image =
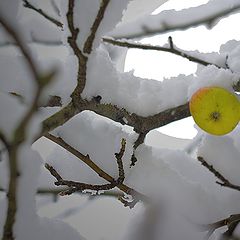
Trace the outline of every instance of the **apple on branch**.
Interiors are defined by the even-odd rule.
[[[211,134],[216,135],[222,135],[226,134],[230,132],[235,128],[239,121],[240,117],[240,106],[238,98],[232,93],[223,88],[219,87],[204,87],[195,92],[191,98],[189,105],[191,114],[194,120],[199,127],[205,131]]]

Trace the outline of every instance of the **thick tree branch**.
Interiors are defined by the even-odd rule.
[[[29,9],[31,9],[36,12],[38,13],[45,18],[58,27],[63,28],[63,24],[59,21],[50,16],[41,9],[36,7],[28,1],[26,0],[22,0],[23,2],[23,6]]]
[[[105,104],[97,103],[93,100],[90,101],[78,99],[77,106],[75,106],[71,103],[58,112],[47,119],[43,123],[42,135],[62,125],[75,115],[85,110],[89,110],[120,123],[120,119],[126,119],[126,124],[133,127],[136,132],[141,133],[147,132],[151,130],[165,125],[170,123],[190,116],[190,113],[188,103],[175,107],[168,109],[151,116],[145,117],[129,112],[122,108],[118,108],[117,106],[109,104]]]
[[[235,190],[240,191],[240,186],[232,184],[229,180],[224,177],[220,172],[215,169],[212,165],[208,164],[204,158],[200,156],[197,157],[197,158],[201,163],[204,167],[205,167],[217,177],[220,181],[221,182],[217,181],[216,182],[216,183],[222,186],[230,188]]]
[[[138,43],[129,42],[124,40],[117,40],[109,38],[103,38],[103,41],[107,43],[121,47],[132,48],[146,50],[150,50],[168,52],[174,54],[187,59],[192,62],[193,62],[206,66],[210,65],[214,65],[219,68],[219,66],[213,63],[209,62],[206,61],[191,55],[173,45],[172,39],[173,38],[169,37],[169,44],[171,46],[167,47],[155,46]]]

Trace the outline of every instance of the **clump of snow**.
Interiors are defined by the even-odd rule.
[[[238,74],[232,73],[231,70],[227,69],[220,69],[215,66],[211,65],[209,65],[196,73],[197,75],[196,77],[190,86],[188,92],[188,97],[191,98],[192,94],[196,92],[199,88],[213,86],[219,86],[228,89],[228,90],[233,92],[232,86],[239,78]]]
[[[240,41],[233,40],[229,41],[220,47],[220,52],[222,54],[226,54],[227,56],[226,62],[230,69],[234,72],[239,74],[240,72],[240,65],[239,61],[240,51]]]
[[[121,124],[112,121],[89,111],[85,111],[74,117],[62,126],[54,130],[54,134],[58,135],[65,141],[84,155],[89,154],[90,158],[101,168],[117,180],[118,176],[118,169],[115,154],[121,149],[121,140],[126,138],[126,147],[123,158],[124,169],[128,172],[130,161],[133,151],[133,144],[137,137],[137,134],[133,132],[126,132]],[[93,174],[92,170],[88,169],[88,167],[78,159],[71,157],[70,155],[57,150],[50,156],[48,162],[58,167],[58,170],[62,172],[64,177],[72,180],[85,181],[92,181],[99,180],[99,176],[95,175],[97,178],[92,178]],[[64,158],[63,156],[70,160],[66,161],[73,163],[72,167],[69,163],[66,167],[70,171],[66,171],[65,166],[61,164]]]
[[[129,111],[144,116],[148,116],[159,112],[171,107],[174,107],[183,104],[187,101],[187,95],[188,87],[194,75],[187,76],[181,75],[175,78],[167,79],[162,82],[149,79],[144,79],[134,76],[132,72],[124,73],[119,73],[113,64],[107,52],[102,48],[100,48],[90,56],[87,69],[87,80],[85,88],[82,94],[83,99],[84,98],[90,99],[95,96],[100,95],[102,98],[101,102],[106,103],[111,103],[120,107],[126,108]]]

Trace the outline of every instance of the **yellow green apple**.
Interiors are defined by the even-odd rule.
[[[238,123],[240,119],[240,104],[238,99],[235,94],[223,88],[219,87],[204,87],[195,92],[191,98],[190,103],[189,101],[190,112],[194,120],[199,127],[205,131],[211,134],[216,135],[222,135],[226,134],[230,132],[235,128]]]

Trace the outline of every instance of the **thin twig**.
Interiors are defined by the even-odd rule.
[[[26,0],[22,0],[24,4],[22,5],[25,7],[29,9],[31,9],[36,12],[38,13],[45,18],[58,27],[63,28],[63,24],[59,21],[50,16],[41,9],[34,6],[33,4],[29,3],[30,2]]]
[[[201,163],[201,164],[205,167],[217,177],[220,181],[221,182],[217,181],[216,182],[216,183],[222,186],[230,188],[235,190],[240,191],[240,187],[239,185],[235,185],[233,184],[227,179],[218,171],[213,167],[213,165],[208,164],[204,158],[200,156],[197,157],[197,158]]]
[[[84,183],[74,181],[64,180],[60,175],[53,167],[46,163],[45,166],[47,170],[51,173],[51,175],[55,177],[57,181],[54,184],[57,186],[65,186],[69,187],[58,194],[62,196],[66,195],[70,195],[75,192],[82,192],[85,190],[100,191],[105,190],[109,190],[113,188],[118,184],[114,181],[112,183],[99,185],[95,185]]]
[[[114,180],[108,184],[97,185],[97,184],[92,185],[92,184],[83,183],[74,181],[64,180],[60,175],[53,167],[48,164],[45,164],[45,167],[50,171],[51,175],[55,177],[57,181],[55,183],[56,186],[68,186],[69,188],[61,192],[60,195],[69,195],[75,192],[82,192],[85,190],[90,190],[97,191],[108,190],[112,189],[120,184],[122,184],[124,180],[124,171],[123,167],[122,158],[124,154],[126,145],[126,141],[127,140],[123,139],[121,144],[121,148],[119,152],[115,154],[117,161],[119,172],[119,176],[117,180]]]
[[[79,32],[79,28],[75,28],[74,23],[74,9],[75,1],[73,0],[69,0],[68,5],[68,11],[66,15],[67,17],[68,27],[70,31],[71,35],[68,38],[68,42],[78,60],[78,68],[77,81],[77,85],[71,95],[74,106],[75,105],[79,98],[85,86],[86,80],[87,60],[89,59],[82,52],[77,43],[77,39]]]
[[[45,164],[45,167],[50,171],[51,175],[55,177],[57,181],[55,183],[56,186],[66,186],[69,188],[59,193],[60,196],[70,195],[76,192],[83,192],[84,190],[101,191],[109,190],[115,188],[113,187],[117,187],[122,190],[123,185],[126,189],[126,187],[123,183],[124,179],[124,170],[123,165],[122,158],[124,154],[126,145],[126,140],[122,138],[121,147],[119,153],[115,153],[115,158],[116,156],[119,172],[119,176],[117,180],[114,180],[111,176],[111,181],[109,184],[95,185],[78,182],[66,180],[64,180],[61,176],[53,167],[48,164]],[[132,189],[130,191],[128,190],[124,192],[132,196],[132,200],[130,200],[122,194],[118,194],[118,199],[123,203],[125,207],[133,208],[139,200],[145,200],[146,202],[146,197],[141,194],[140,196],[138,192]],[[87,154],[88,161],[92,161]],[[96,168],[92,170],[96,171]]]
[[[115,182],[114,178],[107,173],[103,170],[90,159],[89,155],[84,155],[74,148],[65,142],[62,138],[58,137],[54,137],[56,136],[50,134],[46,134],[45,137],[54,142],[65,149],[69,152],[71,153],[86,164],[88,166],[102,178],[111,183]],[[149,202],[150,200],[144,195],[131,188],[126,185],[122,183],[118,183],[117,187],[122,191],[129,195],[133,195],[140,200],[144,201],[145,202]],[[123,174],[119,175],[122,176],[122,175]],[[120,168],[119,171],[120,173]]]
[[[95,37],[97,31],[104,16],[104,14],[110,1],[111,0],[102,0],[100,6],[100,7],[94,22],[91,28],[91,30],[90,34],[87,39],[84,45],[83,52],[86,53],[90,54],[92,50],[92,47]]]
[[[117,40],[109,38],[103,38],[103,41],[107,43],[121,47],[133,48],[137,49],[148,50],[160,51],[167,52],[174,54],[187,59],[192,62],[194,62],[205,66],[212,65],[216,66],[216,67],[220,68],[221,67],[215,64],[198,58],[189,54],[188,54],[184,51],[178,48],[174,45],[173,44],[172,38],[168,38],[172,40],[170,41],[169,42],[170,47],[165,47],[148,45],[139,43],[135,43],[122,40]]]

